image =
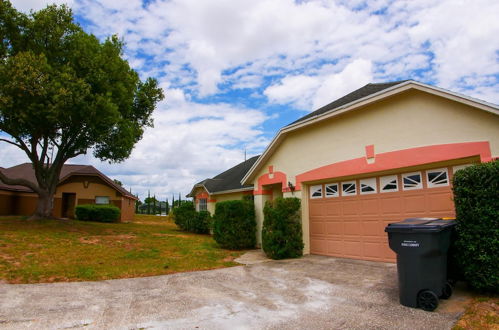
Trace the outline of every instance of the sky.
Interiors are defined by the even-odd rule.
[[[126,0],[10,0],[17,9],[26,13],[43,8],[49,3],[66,4],[72,8],[76,20],[85,30],[101,39],[116,34],[126,42],[125,57],[142,78],[155,77],[164,91],[165,97],[154,112],[154,128],[149,128],[126,161],[114,165],[93,158],[91,151],[70,161],[75,164],[91,164],[110,177],[122,181],[125,187],[143,199],[149,191],[159,199],[187,194],[195,183],[215,175],[243,161],[246,153],[247,157],[261,154],[280,128],[316,109],[368,83],[412,79],[494,103],[499,105],[499,1],[495,0],[403,0],[399,1],[379,0],[368,1],[352,0],[325,1],[285,0]],[[4,143],[0,143],[0,154],[10,156],[0,158],[0,166],[9,167],[28,160],[23,153]]]

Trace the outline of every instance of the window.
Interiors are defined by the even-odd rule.
[[[397,175],[390,175],[386,176],[380,177],[380,189],[381,193],[388,192],[398,191],[398,179]]]
[[[472,164],[465,164],[461,165],[457,165],[453,167],[453,172],[454,174],[459,170],[466,168],[470,166],[472,166]]]
[[[360,183],[360,194],[372,194],[377,193],[377,187],[376,178],[371,178],[367,179],[364,179],[360,180],[359,185]]]
[[[422,189],[422,185],[421,174],[420,172],[414,172],[410,173],[407,173],[402,175],[403,185],[403,190],[409,190]]]
[[[315,198],[322,198],[322,185],[315,185],[310,187],[310,197],[314,199]]]
[[[326,198],[333,197],[338,197],[339,195],[338,187],[338,183],[335,183],[331,184],[326,184],[325,187],[326,194]]]
[[[431,188],[443,186],[447,186],[449,185],[448,174],[447,168],[441,168],[443,169],[438,169],[430,170],[426,171],[428,188]]]
[[[199,201],[198,204],[198,211],[207,211],[207,200],[206,198],[202,198],[197,201]]]
[[[341,183],[342,189],[342,196],[349,196],[356,195],[356,181],[347,181],[349,182],[345,182]]]
[[[107,196],[96,196],[95,199],[95,204],[109,204],[109,197]]]

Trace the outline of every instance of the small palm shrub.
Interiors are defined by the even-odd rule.
[[[450,258],[456,262],[463,277],[473,288],[483,291],[499,293],[499,161],[495,161],[476,165],[458,171],[454,176],[453,181],[454,200],[456,211],[456,237]]]
[[[242,200],[232,200],[217,203],[213,221],[213,236],[216,242],[222,247],[228,249],[239,249],[254,248],[256,244],[256,223],[254,205],[252,201]]]
[[[302,233],[300,205],[300,199],[296,198],[278,198],[273,201],[267,201],[264,208],[264,220],[262,232],[262,246],[263,250],[269,258],[275,259],[294,258],[302,256],[304,247]]]

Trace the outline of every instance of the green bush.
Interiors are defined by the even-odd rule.
[[[213,235],[215,240],[221,247],[229,249],[239,249],[254,248],[256,244],[256,224],[254,206],[253,202],[245,200],[232,200],[217,203],[213,223]]]
[[[295,258],[302,256],[304,247],[302,233],[300,205],[300,199],[296,198],[278,198],[273,201],[267,201],[264,208],[264,220],[262,232],[262,247],[267,256],[273,259]]]
[[[103,205],[87,204],[76,206],[75,213],[77,219],[84,221],[110,222],[115,222],[119,221],[121,212],[119,208],[115,206],[111,205]]]
[[[469,167],[456,172],[453,179],[453,187],[457,221],[456,230],[457,235],[451,258],[457,261],[464,279],[474,288],[482,291],[499,292],[499,160]]]
[[[175,223],[181,230],[201,234],[208,234],[209,232],[211,222],[211,218],[210,213],[206,211],[196,212],[193,202],[186,201],[183,202],[177,207],[173,209],[173,218]]]

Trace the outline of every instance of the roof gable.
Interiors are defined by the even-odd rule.
[[[259,158],[242,179],[242,183],[250,183],[256,173],[279,145],[286,135],[291,132],[301,128],[335,116],[387,98],[411,89],[418,90],[457,102],[459,102],[499,116],[499,106],[461,94],[450,91],[437,87],[411,80],[401,81],[377,84],[368,84],[344,96],[313,112],[302,117],[288,125],[280,129],[276,135]]]

